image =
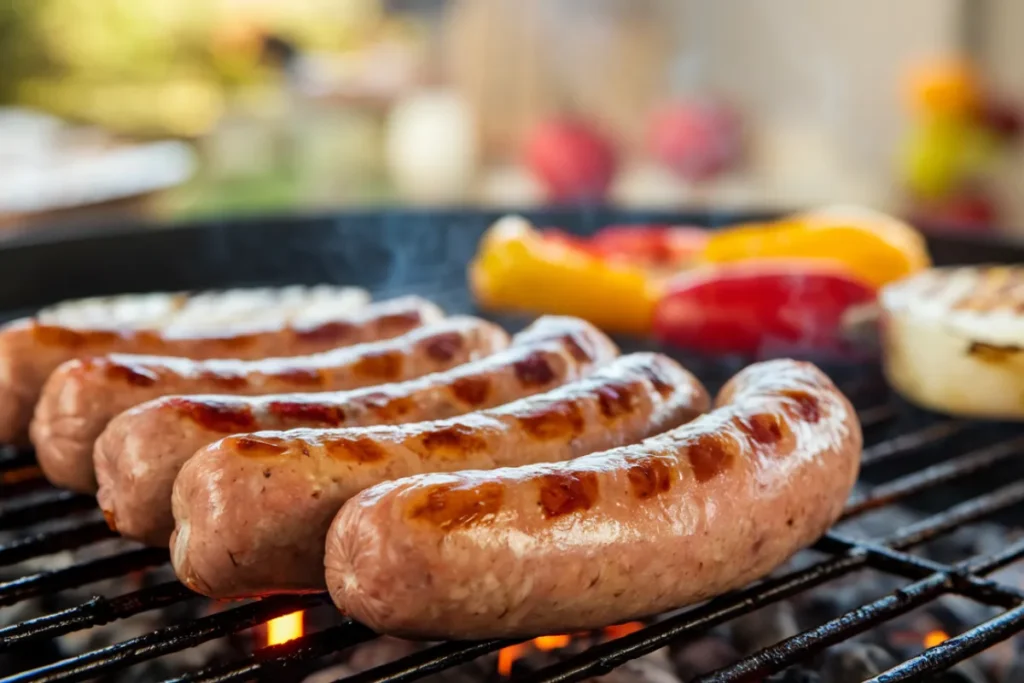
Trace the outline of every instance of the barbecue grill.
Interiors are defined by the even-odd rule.
[[[756,681],[946,595],[955,594],[998,609],[997,614],[869,679],[873,682],[922,681],[1024,630],[1024,586],[987,577],[1024,557],[1024,540],[1005,543],[997,551],[947,563],[924,557],[915,550],[968,524],[994,519],[1011,520],[1024,501],[1024,430],[1013,425],[955,420],[914,410],[889,392],[874,365],[837,364],[824,366],[857,405],[867,439],[860,487],[845,509],[847,521],[897,505],[920,509],[916,520],[867,539],[835,529],[818,542],[812,559],[739,591],[647,621],[641,630],[594,646],[512,680],[582,681],[673,643],[685,641],[753,611],[867,568],[902,580],[900,589],[700,677],[700,681]],[[465,284],[465,267],[482,232],[498,214],[454,212],[374,212],[282,219],[265,219],[80,235],[71,239],[25,238],[0,252],[0,308],[11,318],[60,299],[125,292],[328,281],[369,287],[377,299],[406,293],[424,294],[452,312],[473,310]],[[0,683],[89,680],[254,627],[276,617],[329,604],[325,595],[280,596],[233,606],[68,658],[45,661],[32,670],[5,671],[3,654],[39,649],[56,637],[199,598],[171,579],[118,595],[93,598],[74,606],[0,628]],[[114,536],[96,513],[94,498],[51,489],[34,466],[32,451],[7,448],[0,456],[0,533],[11,539],[0,545],[0,570],[55,553],[89,547]],[[332,624],[282,645],[269,646],[173,679],[180,682],[289,681],[326,666],[323,659],[378,637],[366,627],[338,616]],[[168,562],[167,550],[129,547],[58,569],[25,570],[0,584],[0,608],[123,575],[150,572]],[[414,681],[455,667],[521,641],[443,642],[344,679],[361,683]],[[660,215],[593,210],[532,213],[533,220],[583,233],[612,222],[671,221],[719,225],[739,218],[724,214]],[[938,235],[930,240],[938,263],[1024,260],[1024,247]],[[674,354],[715,390],[744,363],[741,359],[710,359]],[[625,352],[653,348],[650,342],[619,338]],[[513,332],[529,321],[523,316],[498,320]]]

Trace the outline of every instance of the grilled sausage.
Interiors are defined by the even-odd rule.
[[[141,404],[114,418],[97,441],[94,453],[99,502],[110,525],[124,536],[152,545],[167,545],[174,524],[170,503],[174,479],[183,464],[200,448],[232,433],[312,427],[351,427],[442,419],[502,404],[582,378],[596,367],[613,359],[619,351],[612,341],[595,327],[579,319],[547,315],[514,337],[511,349],[447,371],[404,382],[343,392],[238,397],[225,395],[167,397]]]
[[[249,361],[227,360],[195,360],[176,358],[118,355],[71,361],[58,368],[47,381],[30,429],[41,469],[53,484],[83,493],[97,490],[92,456],[94,443],[110,420],[120,412],[151,399],[166,395],[211,392],[254,395],[299,390],[339,390],[407,379],[450,368],[507,347],[508,335],[499,327],[474,317],[457,317],[421,328],[394,339],[348,347],[307,356]]]
[[[327,526],[344,501],[370,485],[414,473],[479,468],[569,459],[610,446],[632,443],[693,418],[708,406],[708,396],[698,381],[670,358],[654,354],[637,354],[618,358],[588,378],[493,409],[441,421],[341,430],[300,430],[231,436],[196,453],[183,467],[174,484],[172,502],[176,525],[171,541],[172,559],[177,576],[190,588],[210,596],[228,598],[282,592],[318,591],[324,588],[323,555]]]
[[[442,315],[434,304],[412,296],[366,307],[370,296],[361,289],[325,286],[312,288],[246,289],[195,294],[151,294],[71,301],[41,311],[36,317],[14,321],[0,328],[0,443],[25,442],[32,413],[46,378],[61,364],[71,359],[118,352],[201,358],[229,357],[247,359],[315,353],[331,348],[399,335],[418,325],[437,319]]]
[[[826,376],[810,364],[784,360],[753,365],[734,377],[718,397],[717,409],[687,425],[636,445],[593,454],[568,463],[409,477],[370,488],[348,501],[333,522],[326,545],[326,578],[333,599],[343,612],[380,632],[415,638],[486,638],[583,631],[642,617],[703,600],[761,577],[822,534],[838,518],[858,472],[862,435],[854,410]]]

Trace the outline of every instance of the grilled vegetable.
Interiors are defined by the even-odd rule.
[[[488,309],[571,315],[583,318],[609,331],[637,333],[648,333],[658,289],[653,278],[641,268],[607,261],[563,240],[547,239],[522,218],[513,216],[501,219],[485,234],[469,272],[470,286],[478,302]]]
[[[707,353],[738,353],[748,355],[764,355],[801,350],[829,353],[842,353],[854,350],[847,339],[845,323],[852,312],[871,304],[875,299],[875,291],[871,286],[828,263],[767,261],[754,264],[736,264],[684,274],[669,285],[654,314],[654,333],[661,341],[677,346]]]
[[[990,266],[933,269],[884,288],[880,294],[883,364],[887,378],[894,388],[910,401],[929,409],[966,416],[1024,420],[1024,267]]]
[[[876,287],[925,269],[930,263],[923,237],[907,224],[886,215],[854,207],[831,207],[826,209],[795,215],[770,223],[738,226],[712,234],[703,255],[703,260],[709,263],[726,263],[771,258],[830,260],[840,264],[854,276]]]

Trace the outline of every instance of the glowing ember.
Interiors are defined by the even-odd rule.
[[[534,646],[539,650],[546,651],[564,647],[570,643],[571,639],[570,635],[553,635],[551,636],[544,636],[536,638],[533,642]]]
[[[926,634],[923,641],[924,647],[927,649],[934,647],[948,640],[950,636],[946,633],[940,630],[934,630]]]
[[[563,648],[569,645],[573,637],[591,637],[593,634],[583,633],[575,636],[567,635],[553,635],[537,637],[533,640],[504,648],[499,651],[497,667],[499,673],[503,676],[510,676],[514,662],[528,654],[531,648],[540,651],[548,651]],[[643,628],[643,624],[639,622],[630,622],[622,624],[614,625],[604,628],[602,634],[606,639],[611,640],[627,635]]]
[[[615,625],[604,628],[604,636],[609,640],[613,640],[633,633],[643,628],[643,624],[639,622],[629,622],[621,624]]]
[[[301,637],[304,631],[303,612],[299,611],[270,620],[267,625],[267,644],[271,646],[280,644]]]

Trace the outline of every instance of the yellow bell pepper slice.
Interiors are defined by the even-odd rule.
[[[834,206],[794,215],[769,223],[740,225],[713,233],[700,259],[706,263],[724,263],[769,258],[807,258],[832,261],[842,265],[848,272],[873,286],[877,287],[927,268],[931,264],[923,236],[908,224],[887,215],[860,207]]]
[[[547,240],[524,219],[517,216],[508,216],[495,223],[484,236],[469,269],[469,285],[478,303],[486,309],[576,316],[587,320],[608,331],[641,334],[651,330],[654,307],[660,292],[653,278],[638,267],[610,263],[558,241]]]

